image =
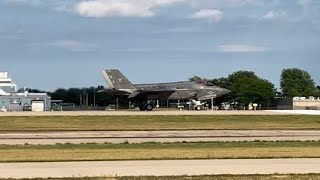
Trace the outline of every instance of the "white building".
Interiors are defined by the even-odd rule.
[[[8,76],[8,72],[0,72],[0,95],[10,95],[12,93],[17,92],[17,85],[11,81],[13,80]]]
[[[17,87],[17,85],[13,83],[11,78],[9,77],[7,72],[0,72],[0,112],[3,111],[49,111],[51,108],[51,97],[49,96],[45,93],[30,93],[26,91],[27,92],[18,92]]]
[[[319,98],[311,97],[308,98],[304,97],[294,97],[293,100],[293,109],[296,110],[320,110],[320,98],[318,97]]]

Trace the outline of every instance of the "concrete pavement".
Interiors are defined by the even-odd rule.
[[[287,115],[287,113],[274,111],[243,111],[239,110],[235,111],[195,111],[191,110],[189,111],[185,110],[181,111],[177,110],[155,110],[150,112],[144,111],[143,112],[138,110],[121,110],[117,111],[60,111],[38,112],[0,112],[0,117],[3,116],[117,116],[121,115],[126,116],[135,116],[139,115],[139,116],[162,115]]]
[[[224,110],[214,111],[209,110],[205,111],[184,110],[180,111],[175,109],[165,110],[167,109],[158,109],[160,110],[155,110],[151,112],[142,111],[136,110],[130,110],[108,111],[59,111],[37,112],[0,112],[0,117],[3,116],[122,116],[135,116],[139,115],[139,116],[162,115],[320,115],[320,110],[287,110],[283,111],[281,110],[259,111],[252,111],[234,110],[222,111]]]
[[[127,142],[132,143],[155,142],[180,142],[184,141],[189,142],[199,142],[222,141],[252,141],[256,140],[275,141],[298,141],[316,140],[320,141],[320,130],[189,130],[187,131],[73,131],[39,132],[0,132],[0,144],[45,144],[68,143],[103,143],[107,142],[112,143],[122,143]]]
[[[27,163],[0,163],[0,178],[34,178],[38,177],[42,178],[55,177],[74,177],[97,176],[167,176],[198,175],[239,174],[297,174],[320,173],[320,159],[251,159],[239,159],[235,160],[177,160],[155,161],[111,161],[89,162],[61,162]]]

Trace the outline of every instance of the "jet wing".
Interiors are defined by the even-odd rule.
[[[105,93],[111,94],[115,96],[125,96],[130,99],[146,99],[150,100],[159,99],[167,99],[176,91],[174,90],[160,89],[136,90],[132,92],[125,91],[121,90],[111,89],[105,89],[97,91],[100,93],[104,92]]]
[[[96,93],[105,93],[110,94],[116,96],[126,96],[130,95],[130,92],[124,91],[113,89],[102,89],[104,90],[100,90]]]
[[[135,99],[167,99],[176,91],[174,90],[164,90],[156,89],[152,90],[148,89],[149,90],[137,90],[131,93],[128,98]]]

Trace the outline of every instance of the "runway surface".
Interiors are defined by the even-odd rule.
[[[304,110],[298,110],[300,111],[293,110],[289,110],[281,111],[283,110],[260,111],[244,111],[240,110],[220,111],[192,111],[194,110],[189,111],[185,110],[181,111],[177,110],[166,110],[160,109],[149,112],[145,112],[147,111],[142,112],[138,110],[130,110],[108,111],[59,111],[37,112],[0,112],[0,117],[3,116],[122,116],[133,116],[140,115],[138,116],[161,115],[320,115],[320,111]]]
[[[320,110],[271,110],[266,112],[282,113],[286,114],[299,115],[320,115]]]
[[[0,132],[0,144],[26,144],[24,143],[33,144],[45,144],[68,143],[122,143],[127,142],[132,143],[155,142],[199,142],[224,141],[252,141],[256,140],[265,141],[302,141],[315,140],[320,141],[320,130],[190,130],[188,131],[69,131],[61,132],[62,131],[53,132]]]
[[[286,115],[287,113],[278,112],[274,111],[190,111],[168,110],[156,110],[149,112],[145,111],[131,110],[122,110],[118,111],[61,111],[39,112],[0,112],[0,116],[117,116],[121,115],[126,116],[134,116],[139,115],[143,116],[156,115]]]
[[[254,159],[250,160],[246,159],[239,159],[235,160],[189,160],[143,161],[121,161],[79,162],[29,163],[0,163],[0,178],[28,178],[69,177],[102,176],[106,177],[115,176],[160,176],[205,175],[232,174],[285,174],[297,174],[320,173],[320,159]]]

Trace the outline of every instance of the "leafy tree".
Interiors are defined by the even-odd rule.
[[[315,95],[316,97],[320,97],[320,86],[317,86],[317,89]]]
[[[257,77],[254,72],[244,71],[239,71],[230,75],[226,78],[223,78],[208,80],[195,76],[193,76],[197,78],[189,78],[191,79],[195,79],[199,81],[207,81],[207,86],[212,84],[231,90],[232,92],[223,98],[218,101],[220,102],[226,101],[233,102],[237,102],[243,105],[247,105],[250,103],[256,103],[261,104],[265,106],[268,106],[272,104],[276,96],[276,91],[272,83],[264,79]]]
[[[208,82],[208,80],[200,77],[198,76],[194,76],[190,78],[189,77],[189,81],[203,84],[207,84]]]
[[[297,68],[293,68],[289,69],[285,69],[282,71],[281,78],[281,87],[283,95],[287,97],[297,97],[295,96],[302,97],[306,97],[315,95],[316,91],[315,83],[308,72]]]
[[[58,89],[53,92],[50,92],[49,95],[50,95],[52,99],[59,100],[57,99],[61,100],[66,96],[67,92],[67,90],[62,88]]]
[[[85,104],[87,97],[86,99],[86,95],[88,98],[88,102],[87,102],[89,106],[93,106],[95,104],[101,106],[106,106],[110,104],[115,104],[115,98],[111,95],[102,91],[103,92],[99,92],[105,88],[102,86],[97,86],[99,87],[80,88],[58,89],[53,92],[48,93],[52,98],[54,100],[63,100],[63,102],[68,103],[73,103],[77,105],[87,105]],[[122,102],[123,101],[119,101],[120,106]],[[124,104],[127,105],[128,103]],[[82,101],[79,100],[82,99]]]
[[[220,79],[215,79],[209,80],[210,83],[218,86],[224,88],[229,88],[230,85],[229,80],[228,78],[218,78]]]
[[[42,90],[36,89],[26,88],[26,92],[27,91],[30,93],[45,93],[47,92]]]
[[[237,102],[243,105],[247,105],[250,103],[256,103],[260,104],[264,106],[268,106],[272,104],[275,98],[276,94],[276,90],[273,84],[270,82],[257,76],[256,76],[254,72],[246,71],[239,71],[229,75],[228,80],[227,86],[226,88],[230,89],[232,91],[229,96],[229,101]]]

